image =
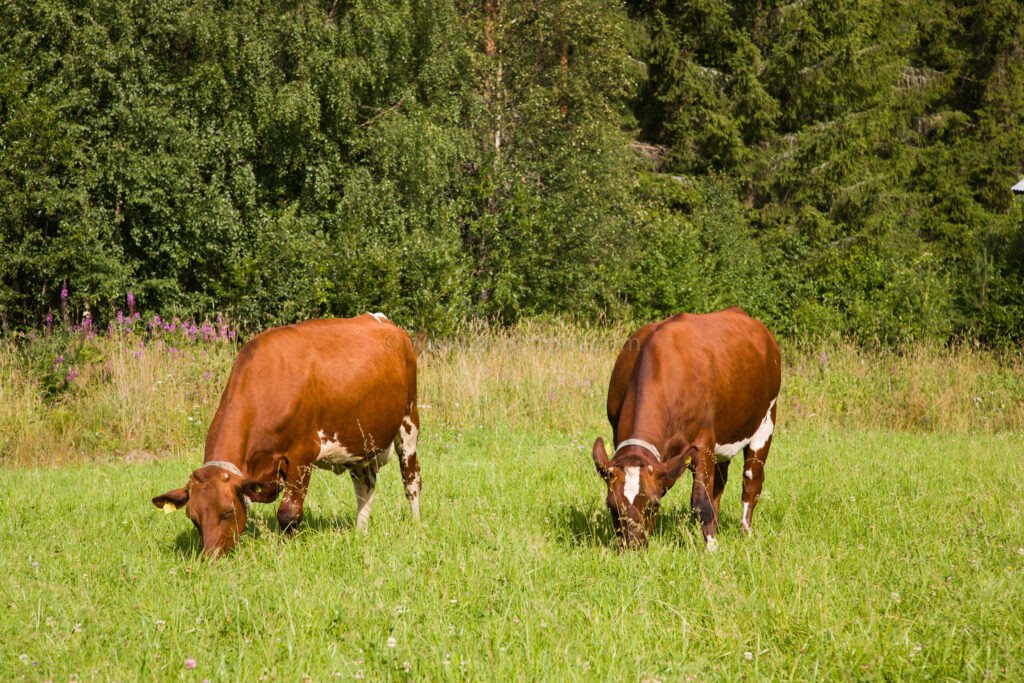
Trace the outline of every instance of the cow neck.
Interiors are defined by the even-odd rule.
[[[654,405],[651,401],[643,402],[638,400],[635,390],[629,392],[624,403],[622,414],[616,429],[616,435],[623,437],[618,441],[613,457],[625,448],[634,447],[653,456],[657,461],[661,462],[661,453],[659,449],[662,439],[660,435],[664,435],[666,431],[663,418],[659,411],[651,410],[649,406]],[[648,410],[640,410],[641,403],[648,406]]]
[[[253,468],[254,463],[246,455],[246,443],[249,431],[247,416],[243,415],[227,406],[219,408],[210,427],[204,451],[204,466],[218,466],[241,477],[246,478],[242,471],[243,463],[247,472],[259,471]]]

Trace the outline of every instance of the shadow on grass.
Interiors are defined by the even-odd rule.
[[[558,510],[550,515],[551,523],[549,529],[554,540],[562,545],[593,547],[617,547],[617,543],[609,514],[606,510],[582,503],[573,503],[560,506]]]
[[[202,546],[199,532],[194,528],[190,527],[179,532],[174,541],[174,549],[184,560],[202,557]],[[251,516],[246,525],[239,543],[244,543],[253,539],[257,539],[269,532],[276,532],[276,520],[273,529],[268,529],[266,519],[260,518],[253,520]]]
[[[552,523],[550,529],[553,540],[567,546],[605,547],[618,550],[618,543],[611,521],[610,513],[605,508],[583,503],[572,503],[560,507],[558,511],[550,516]],[[686,508],[673,507],[661,512],[656,520],[651,539],[664,543],[686,546],[693,545],[695,539],[701,537],[695,518]],[[724,519],[719,523],[719,533],[726,531],[736,525]]]
[[[302,524],[302,528],[315,532],[343,533],[354,531],[355,527],[355,515],[351,513],[343,513],[339,515],[328,516],[319,514],[315,512],[305,511]]]
[[[174,549],[182,558],[187,560],[200,557],[202,554],[202,547],[199,534],[194,528],[189,528],[179,532],[174,542]]]
[[[247,543],[271,535],[276,535],[286,540],[300,533],[346,533],[354,530],[355,520],[354,514],[344,514],[336,516],[322,515],[306,510],[301,525],[292,532],[286,532],[280,529],[276,519],[277,505],[268,505],[253,509],[249,515],[239,543]],[[173,548],[184,560],[202,556],[202,546],[199,532],[191,526],[178,533],[174,541]]]

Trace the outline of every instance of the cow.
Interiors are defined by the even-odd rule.
[[[182,508],[199,531],[204,555],[212,557],[231,551],[244,528],[250,502],[271,503],[283,492],[276,516],[280,528],[291,532],[301,523],[304,501],[313,467],[351,475],[357,503],[356,529],[366,528],[374,500],[377,473],[397,449],[405,491],[414,519],[418,519],[421,479],[416,450],[420,423],[416,399],[416,357],[409,336],[379,312],[348,319],[312,320],[264,331],[247,342],[240,351],[207,434],[203,465],[191,473],[186,486],[152,498],[153,505],[167,512]]]
[[[687,468],[694,472],[690,507],[700,523],[706,550],[715,551],[720,502],[732,458],[742,450],[744,459],[741,526],[748,534],[764,478],[764,468],[776,422],[776,404],[782,376],[779,346],[765,326],[736,307],[708,314],[682,314],[639,328],[623,346],[611,374],[606,411],[613,430],[614,452],[598,436],[593,447],[593,462],[607,485],[607,503],[621,549],[644,547],[653,528],[661,499]]]

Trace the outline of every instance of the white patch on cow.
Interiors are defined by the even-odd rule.
[[[744,477],[750,480],[754,479],[753,478],[753,474],[752,469],[747,469],[744,473]]]
[[[317,440],[320,446],[320,450],[314,463],[317,467],[337,472],[358,461],[362,458],[351,453],[340,441],[337,432],[329,439],[324,430],[318,430],[317,435]]]
[[[409,416],[405,416],[399,430],[401,441],[400,450],[402,458],[402,463],[407,465],[410,457],[415,454],[418,436],[418,429]]]
[[[715,461],[719,463],[729,461],[741,450],[749,443],[749,439],[729,444],[720,445],[716,443],[714,451]]]
[[[388,319],[383,313],[377,312],[375,313],[370,313],[377,321],[382,323],[388,321]]]
[[[750,506],[749,502],[744,501],[742,504],[742,509],[741,524],[745,530],[750,531],[750,525],[748,521],[748,513]]]
[[[406,495],[411,507],[411,512],[414,520],[419,520],[419,493],[421,489],[421,478],[418,472],[406,487]]]
[[[625,468],[626,478],[623,493],[629,503],[632,504],[639,492],[639,472],[640,468],[636,466]]]
[[[772,410],[777,400],[773,399],[770,404],[767,413],[755,433],[751,438],[750,443],[751,449],[755,451],[760,451],[771,437],[774,431],[774,424],[771,415]]]
[[[709,534],[706,537],[706,550],[709,552],[713,552],[717,550],[718,546],[718,542],[716,538]]]
[[[731,460],[736,454],[749,445],[753,451],[760,451],[774,432],[774,424],[771,417],[771,412],[776,403],[774,398],[769,405],[767,412],[754,434],[743,440],[728,444],[716,444],[714,450],[716,462],[725,462]]]

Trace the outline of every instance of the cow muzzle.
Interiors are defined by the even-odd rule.
[[[622,551],[633,550],[638,550],[647,546],[648,540],[648,525],[646,520],[642,519],[635,519],[630,515],[624,514],[620,516],[620,522],[617,526],[620,550]]]

